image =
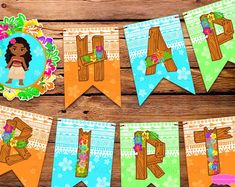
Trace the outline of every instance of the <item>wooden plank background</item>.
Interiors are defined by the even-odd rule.
[[[73,27],[84,25],[97,26],[101,25],[106,26],[117,26],[122,27],[123,25],[154,18],[180,13],[214,2],[213,0],[160,0],[158,1],[150,0],[52,0],[1,0],[0,5],[0,20],[5,16],[15,16],[20,12],[25,14],[28,19],[37,18],[47,29],[44,30],[45,35],[53,37],[59,49],[60,53],[61,61],[56,72],[57,77],[56,84],[56,89],[47,93],[39,98],[34,99],[29,102],[21,102],[17,100],[9,102],[0,95],[0,104],[4,106],[12,107],[41,114],[52,115],[55,119],[58,117],[75,118],[87,120],[95,120],[120,123],[123,122],[137,122],[180,121],[230,116],[235,114],[235,64],[228,63],[209,92],[206,92],[188,34],[186,30],[184,21],[181,19],[186,44],[197,95],[192,95],[179,87],[165,80],[162,81],[147,100],[142,107],[138,106],[137,98],[129,61],[123,30],[120,31],[121,78],[122,92],[122,107],[120,108],[107,98],[103,94],[92,88],[81,97],[71,106],[66,110],[64,110],[63,61],[63,36],[62,32],[63,28],[68,26]],[[54,120],[40,181],[40,186],[50,186],[52,173],[54,148],[56,131],[56,121]],[[120,148],[119,127],[117,127],[115,145],[112,180],[112,187],[121,187],[120,170]],[[181,187],[188,186],[182,125],[180,128]],[[0,177],[0,186],[21,186],[21,184],[11,171]]]

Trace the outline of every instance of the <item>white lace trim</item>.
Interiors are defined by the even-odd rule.
[[[113,155],[113,151],[111,150],[107,150],[104,148],[91,147],[90,154],[92,155],[106,157],[112,157]],[[56,146],[55,149],[55,153],[69,154],[73,155],[77,155],[77,153],[78,149],[74,147],[68,147]]]
[[[65,53],[64,56],[64,60],[65,64],[67,62],[77,62],[77,54],[73,53]],[[107,53],[107,56],[108,60],[120,60],[119,54],[117,53]]]
[[[186,155],[189,156],[205,155],[206,155],[206,147],[202,145],[203,146],[199,146],[196,145],[192,146],[186,146]],[[229,152],[235,152],[235,142],[225,142],[227,143],[223,145],[219,145],[219,151],[220,153]]]
[[[130,158],[135,156],[136,154],[134,151],[134,150],[129,151],[123,150],[121,148],[121,157]],[[167,150],[165,156],[168,157],[179,157],[179,150]],[[148,151],[149,154],[153,154],[155,153],[154,149],[153,151]]]

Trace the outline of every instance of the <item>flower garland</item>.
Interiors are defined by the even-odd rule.
[[[157,52],[150,56],[149,56],[145,59],[145,63],[146,67],[147,68],[154,65],[159,63],[163,63],[168,60],[172,58],[172,54],[168,52],[164,51],[157,50]]]
[[[16,32],[20,32],[28,34],[32,36],[40,42],[44,48],[46,60],[46,65],[45,70],[41,77],[32,85],[28,87],[20,89],[5,87],[5,85],[0,83],[0,93],[3,93],[3,96],[9,100],[13,100],[14,98],[18,98],[21,100],[27,101],[35,97],[38,97],[46,92],[46,91],[51,90],[55,87],[53,82],[57,77],[53,74],[56,69],[57,64],[60,60],[60,57],[58,55],[59,52],[54,43],[52,38],[47,38],[43,35],[42,28],[42,24],[39,24],[37,20],[33,19],[34,20],[27,20],[24,14],[19,13],[17,17],[11,16],[13,17],[5,17],[1,23],[0,21],[0,40],[6,39]]]
[[[93,50],[93,54],[91,55],[86,55],[82,57],[84,62],[88,63],[92,62],[101,61],[102,58],[104,58],[104,47],[102,46],[95,46],[97,47]]]
[[[218,153],[217,142],[216,138],[217,138],[216,134],[211,132],[207,132],[206,135],[206,143],[208,158],[209,173],[210,175],[214,175],[219,174],[219,160]]]
[[[207,38],[209,34],[212,33],[213,30],[215,29],[214,26],[213,22],[217,19],[221,19],[225,17],[224,16],[222,13],[218,12],[212,12],[207,15],[208,16],[203,15],[201,19],[201,25],[203,29],[203,33]]]
[[[146,143],[148,139],[158,140],[159,138],[158,134],[154,133],[156,132],[149,131],[146,131],[142,132],[138,132],[135,134],[134,141],[134,145],[133,150],[134,148],[135,153],[137,153],[143,150],[143,148],[146,148]]]
[[[15,147],[18,148],[25,148],[27,146],[28,142],[23,140],[17,140],[15,137],[15,127],[10,125],[6,123],[7,124],[3,127],[4,131],[2,135],[2,137],[4,144],[10,145],[10,147],[15,148]]]
[[[78,148],[79,146],[78,162],[76,166],[76,172],[78,177],[86,177],[88,173],[88,172],[86,168],[88,167],[88,161],[89,157],[88,152],[89,151],[88,144],[88,137],[87,135],[83,135],[83,136],[79,138],[79,144]]]

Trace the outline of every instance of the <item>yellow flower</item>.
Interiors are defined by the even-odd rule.
[[[96,56],[94,55],[92,55],[90,59],[91,59],[92,62],[95,62],[96,60]]]
[[[19,90],[17,89],[13,89],[5,88],[3,92],[3,96],[9,100],[10,101],[12,101],[16,96],[17,98],[17,96],[19,92]]]
[[[211,22],[215,20],[214,14],[212,13],[210,13],[210,15],[209,13],[207,17],[209,22]]]
[[[209,136],[213,139],[216,139],[216,134],[213,133]]]
[[[218,155],[218,152],[215,150],[213,150],[212,153],[214,155]]]
[[[16,147],[17,146],[17,142],[19,142],[13,138],[11,138],[10,141],[10,146],[12,147]]]
[[[143,132],[142,135],[143,139],[145,140],[149,139],[149,133],[147,132]]]
[[[84,173],[85,172],[85,168],[78,167],[77,170],[78,173]]]
[[[25,21],[24,23],[24,27],[22,31],[26,33],[28,33],[36,37],[39,37],[43,35],[41,28],[42,28],[42,24],[39,24],[37,20],[33,19],[34,20]]]

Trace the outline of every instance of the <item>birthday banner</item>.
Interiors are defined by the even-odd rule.
[[[128,187],[132,186],[139,187],[145,187],[151,184],[156,186],[167,187],[180,187],[180,172],[179,149],[179,137],[178,126],[176,122],[160,122],[158,123],[129,123],[121,124],[120,130],[121,156],[121,187]]]
[[[126,40],[135,84],[138,98],[139,105],[142,105],[151,93],[160,82],[164,78],[172,82],[181,87],[194,94],[195,92],[192,78],[185,45],[181,26],[180,22],[179,15],[172,15],[172,16],[155,19],[148,21],[127,25],[125,31]]]
[[[187,27],[192,43],[193,47],[200,69],[205,86],[207,91],[209,91],[211,87],[228,61],[235,63],[235,41],[234,37],[235,19],[235,0],[224,0],[197,9],[186,12],[184,17]]]
[[[0,132],[1,136],[0,143],[0,176],[12,170],[18,178],[22,184],[26,187],[37,187],[39,182],[41,172],[43,164],[51,127],[52,121],[49,117],[23,111],[11,108],[0,106]]]
[[[234,162],[235,154],[235,116],[231,117],[219,118],[193,121],[188,121],[184,126],[184,134],[186,151],[187,163],[187,169],[190,187],[207,187],[213,184],[222,185],[235,186],[235,167],[233,166]]]
[[[119,32],[117,28],[113,27],[80,27],[78,28],[65,28],[64,37],[64,70],[65,78],[64,76],[65,86],[65,109],[69,106],[79,97],[85,92],[92,86],[96,87],[96,88],[102,92],[115,103],[121,107],[121,97],[120,74],[119,42]]]
[[[52,178],[52,187],[81,185],[84,184],[90,187],[107,187],[111,186],[111,182],[112,168],[114,145],[115,129],[115,124],[102,122],[84,121],[80,120],[66,119],[58,119],[55,148],[54,161],[53,173]]]

